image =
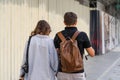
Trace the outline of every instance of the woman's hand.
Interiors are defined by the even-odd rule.
[[[24,80],[24,77],[20,77],[20,79],[18,80]]]

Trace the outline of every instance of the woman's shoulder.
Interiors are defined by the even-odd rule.
[[[31,42],[37,42],[41,40],[44,41],[48,41],[46,42],[52,41],[52,38],[46,35],[34,35],[33,37],[32,35]]]

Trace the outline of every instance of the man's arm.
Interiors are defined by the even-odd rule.
[[[93,48],[91,47],[87,48],[86,49],[86,50],[91,57],[94,57],[95,56],[95,52]]]
[[[86,50],[91,57],[94,57],[95,56],[95,52],[93,48],[91,47],[87,48],[86,49]]]

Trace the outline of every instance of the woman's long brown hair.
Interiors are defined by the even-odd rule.
[[[35,27],[34,31],[31,32],[31,36],[38,34],[41,34],[42,32],[42,35],[46,35],[47,31],[50,31],[50,26],[47,21],[43,20],[39,20],[41,21],[38,21],[36,28]]]

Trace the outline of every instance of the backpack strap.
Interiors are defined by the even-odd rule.
[[[58,32],[57,34],[62,41],[65,41],[66,39],[61,32]]]
[[[77,31],[73,34],[72,39],[74,41],[80,32],[78,31]]]

